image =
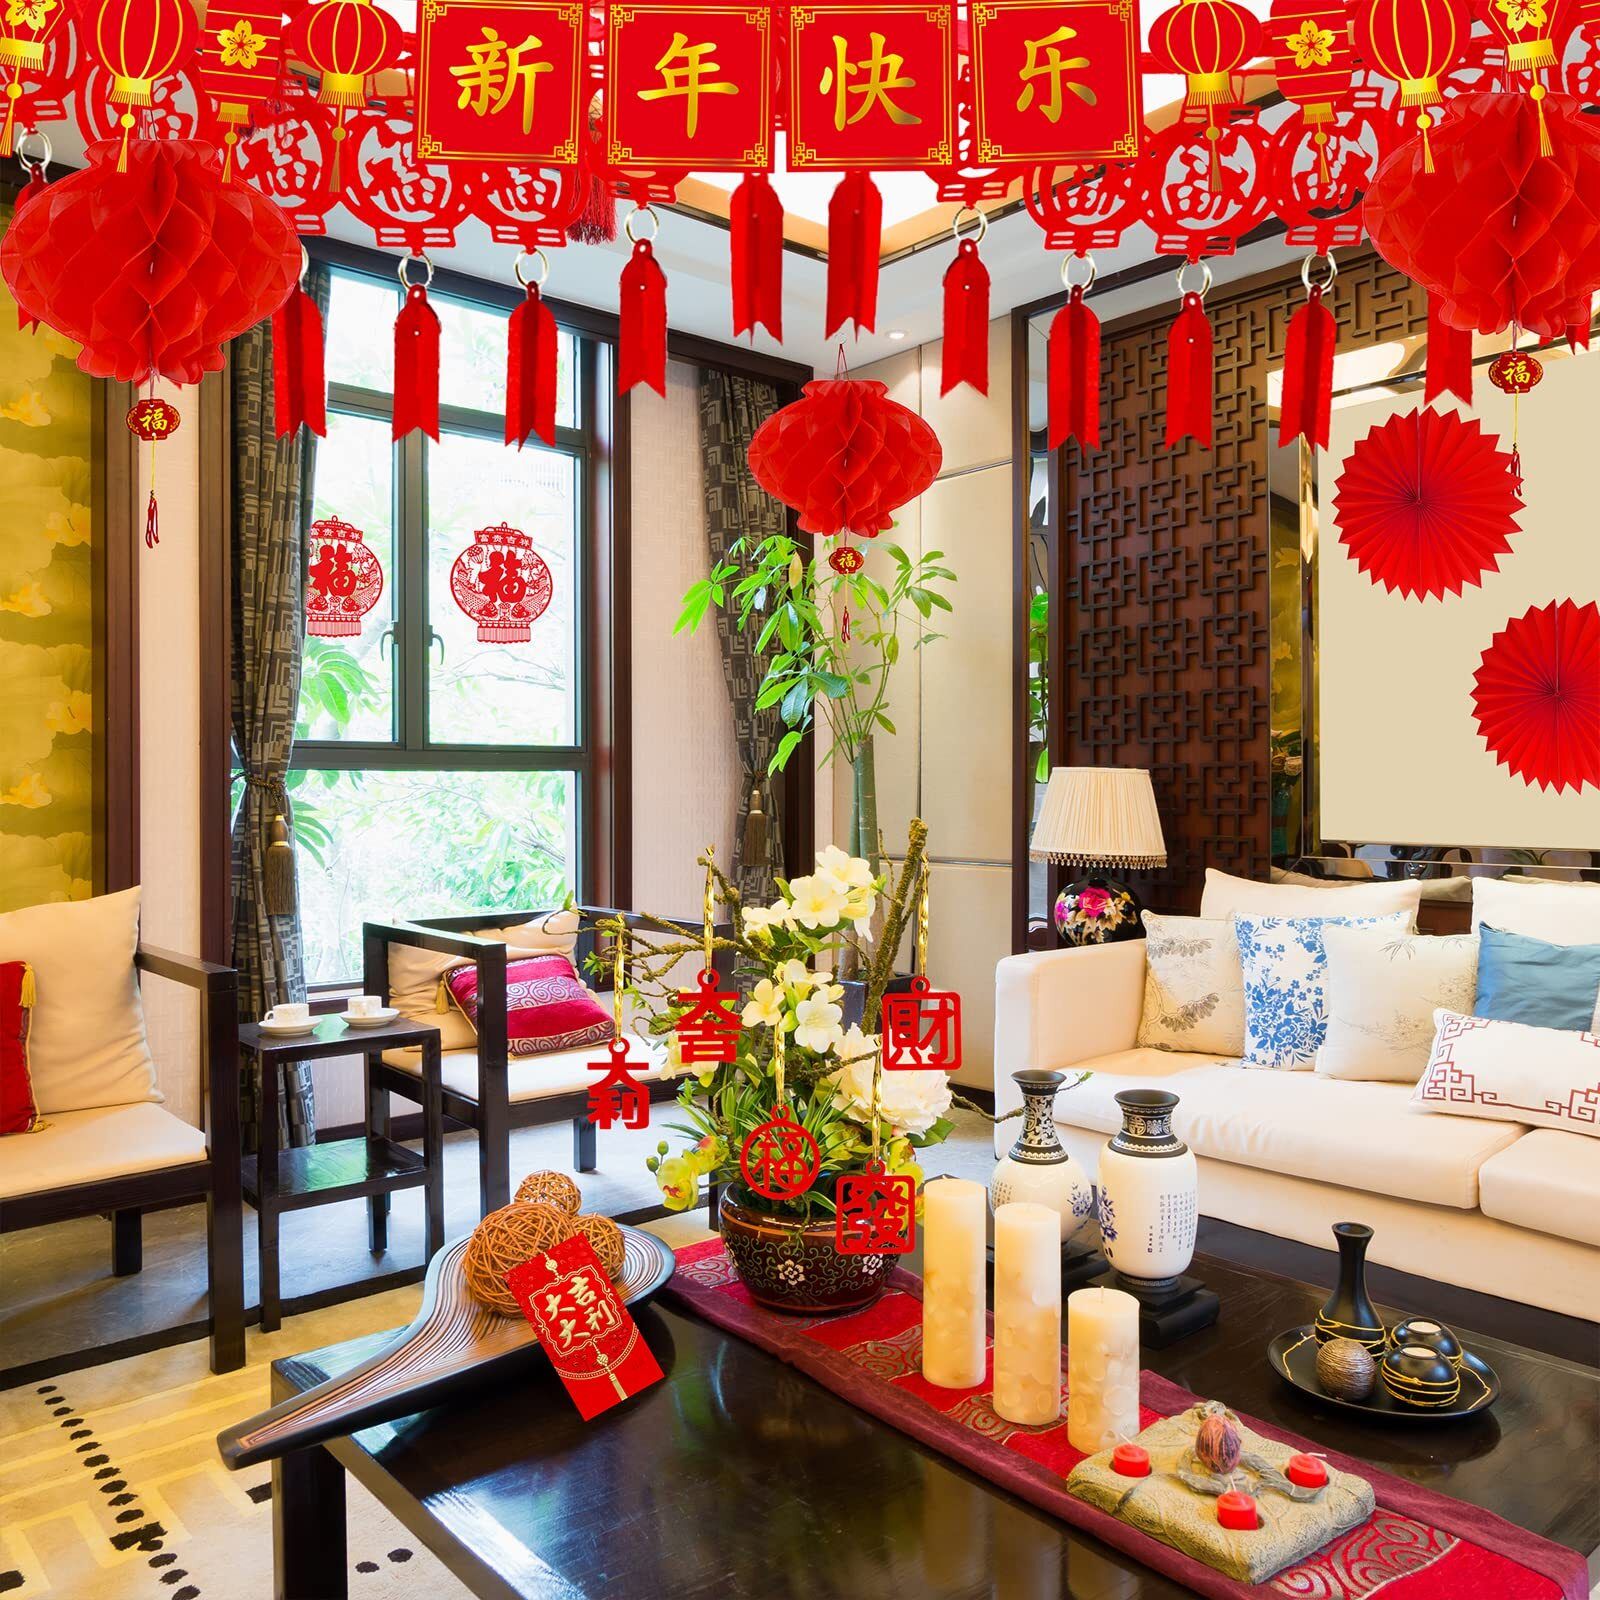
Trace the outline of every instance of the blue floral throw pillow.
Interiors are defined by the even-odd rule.
[[[1325,994],[1326,955],[1322,934],[1328,926],[1410,930],[1413,918],[1409,912],[1375,917],[1234,917],[1244,987],[1245,1039],[1243,1066],[1282,1070],[1311,1070],[1327,1029]]]

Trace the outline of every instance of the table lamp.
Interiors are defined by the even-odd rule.
[[[1149,772],[1144,769],[1081,767],[1053,768],[1030,843],[1030,856],[1087,868],[1146,869],[1167,864],[1164,840]],[[1064,887],[1054,905],[1054,923],[1061,940],[1068,945],[1099,944],[1144,937],[1140,900],[1126,884],[1104,872],[1094,872]]]

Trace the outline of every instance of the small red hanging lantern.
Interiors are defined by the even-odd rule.
[[[1158,68],[1182,74],[1186,82],[1185,119],[1206,120],[1206,137],[1211,146],[1212,183],[1215,187],[1218,166],[1219,116],[1223,116],[1241,100],[1234,76],[1262,48],[1262,33],[1255,15],[1235,0],[1187,0],[1157,17],[1150,31],[1150,47]]]
[[[534,551],[531,537],[502,523],[475,533],[473,543],[459,554],[451,570],[451,592],[461,610],[476,623],[479,643],[525,643],[531,638],[531,624],[547,609],[553,594],[553,578],[545,561]]]
[[[363,617],[372,610],[383,592],[383,573],[377,554],[364,543],[363,532],[335,517],[314,522],[309,530],[313,557],[307,569],[307,633],[313,636],[326,638],[359,636]]]
[[[47,44],[65,15],[67,7],[62,0],[9,0],[0,9],[0,69],[5,69],[10,75],[5,87],[6,103],[3,125],[0,129],[0,156],[11,156],[14,149],[14,131],[19,103],[25,92],[19,78],[19,69],[30,69],[35,72],[44,66]]]
[[[331,182],[334,193],[340,190],[340,149],[346,136],[345,115],[365,104],[367,79],[396,61],[403,35],[397,21],[370,0],[319,0],[301,10],[290,24],[285,43],[297,57],[313,66],[320,76],[317,103],[338,108],[338,120],[331,134],[336,141]]]
[[[1276,81],[1281,94],[1300,107],[1302,122],[1313,130],[1321,182],[1328,182],[1326,151],[1329,125],[1335,121],[1340,107],[1351,98],[1355,56],[1350,40],[1348,11],[1335,0],[1274,0],[1263,33],[1274,54]]]
[[[929,980],[920,974],[912,978],[909,991],[884,995],[881,1013],[882,1063],[885,1070],[940,1070],[953,1073],[962,1063],[961,999],[957,992],[932,990]]]
[[[249,125],[254,109],[260,107],[278,94],[283,64],[282,41],[284,23],[281,5],[274,0],[248,0],[244,3],[211,9],[201,38],[199,75],[202,87],[213,100],[219,122],[226,128],[224,174],[231,174],[233,152],[239,137],[238,129]]]
[[[1471,23],[1467,0],[1367,0],[1353,9],[1354,38],[1360,56],[1398,84],[1402,106],[1421,108],[1416,120],[1423,142],[1425,170],[1433,171],[1428,134],[1435,120],[1425,108],[1441,101],[1440,77],[1458,60],[1470,34]]]
[[[128,412],[125,419],[127,428],[136,438],[151,445],[149,487],[145,533],[146,548],[152,548],[159,543],[158,505],[156,491],[156,459],[153,446],[164,441],[176,432],[181,422],[181,415],[176,407],[164,399],[151,395],[138,400]]]
[[[786,1104],[779,1104],[769,1118],[761,1123],[747,1136],[740,1153],[741,1173],[747,1186],[755,1193],[765,1198],[779,1201],[795,1199],[809,1190],[820,1169],[820,1150],[815,1138],[795,1120]]]
[[[849,1174],[839,1178],[836,1191],[835,1249],[842,1255],[875,1255],[907,1253],[915,1247],[916,1180],[909,1175],[887,1175],[881,1163],[870,1163],[865,1174]]]
[[[118,120],[123,132],[117,171],[126,171],[128,141],[136,119],[131,108],[152,106],[155,82],[179,70],[193,53],[200,29],[194,8],[185,0],[82,0],[77,16],[79,38],[87,55],[112,76],[108,101],[124,108]]]
[[[733,1062],[736,1058],[738,1038],[742,1024],[737,1010],[738,994],[718,989],[718,976],[714,970],[705,967],[697,976],[698,991],[679,991],[676,996],[677,1003],[687,1008],[673,1026],[684,1067]]]

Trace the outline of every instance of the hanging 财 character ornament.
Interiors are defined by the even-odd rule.
[[[961,999],[956,991],[934,991],[927,976],[930,891],[929,873],[923,871],[917,907],[913,974],[909,991],[884,994],[881,1005],[881,1065],[888,1070],[958,1070],[962,1061]]]
[[[740,1169],[746,1185],[756,1194],[775,1201],[792,1200],[808,1192],[821,1169],[820,1149],[814,1136],[795,1120],[786,1100],[784,1068],[784,1018],[780,1018],[773,1031],[774,1108],[770,1116],[755,1127],[745,1139],[740,1152]]]
[[[698,991],[678,991],[675,1000],[685,1009],[672,1026],[684,1068],[731,1063],[736,1059],[738,1038],[742,1024],[738,1011],[738,993],[718,989],[719,978],[714,968],[714,947],[715,885],[712,850],[708,846],[703,916],[703,966],[697,977]]]
[[[156,488],[156,461],[155,446],[170,437],[180,425],[181,417],[177,408],[168,401],[150,394],[136,402],[126,415],[126,426],[135,437],[150,444],[149,488],[144,538],[147,549],[159,543],[158,506]]]
[[[881,1154],[882,1119],[882,1054],[874,1052],[871,1115],[871,1152],[865,1173],[841,1175],[836,1185],[835,1248],[840,1255],[878,1255],[907,1253],[915,1247],[916,1179],[910,1174],[889,1175]]]
[[[554,446],[559,337],[553,313],[542,298],[542,287],[548,276],[549,262],[542,248],[530,252],[540,269],[538,278],[525,277],[522,263],[531,256],[525,251],[514,264],[514,273],[524,292],[524,300],[514,308],[508,320],[508,349],[506,395],[505,442],[521,448],[531,432],[548,445]]]
[[[293,433],[303,424],[316,436],[326,437],[324,338],[321,314],[314,299],[304,290],[304,277],[310,262],[303,245],[301,249],[301,275],[282,306],[273,314],[271,331],[274,368],[274,435],[280,439]]]
[[[1202,448],[1211,448],[1213,420],[1213,336],[1204,309],[1204,298],[1212,283],[1212,272],[1207,262],[1199,261],[1203,283],[1198,291],[1184,289],[1184,275],[1190,263],[1186,262],[1178,269],[1177,281],[1182,307],[1169,332],[1167,348],[1167,399],[1165,445],[1175,449],[1185,437],[1193,437]]]
[[[377,553],[366,545],[361,531],[335,517],[314,522],[310,530],[311,559],[307,568],[307,634],[318,638],[359,636],[363,617],[374,608],[383,591],[383,572]]]
[[[978,223],[972,236],[961,236],[962,216],[970,208],[962,207],[951,226],[958,252],[943,276],[943,350],[940,395],[949,393],[958,383],[967,383],[981,394],[988,394],[988,370],[990,277],[979,256],[979,248],[988,230],[988,217],[981,211],[974,211]]]
[[[624,221],[624,230],[633,250],[621,275],[617,370],[617,392],[626,393],[641,382],[665,397],[667,329],[665,276],[653,253],[653,241],[659,229],[659,219],[652,206],[638,206]],[[641,237],[636,226],[641,215],[650,217],[651,232]]]
[[[553,595],[553,579],[549,567],[533,548],[532,538],[521,531],[502,524],[475,532],[472,543],[456,557],[450,575],[451,592],[459,608],[475,622],[479,643],[525,643],[531,638],[531,625],[547,608]]]
[[[590,1071],[604,1071],[605,1077],[589,1086],[587,1094],[587,1115],[590,1122],[604,1130],[618,1123],[629,1129],[643,1129],[649,1125],[650,1103],[648,1088],[633,1075],[636,1070],[644,1070],[645,1063],[631,1057],[625,1035],[626,951],[623,933],[619,927],[614,940],[612,981],[613,1037],[607,1042],[608,1059],[588,1063]]]
[[[402,257],[396,270],[406,298],[395,322],[392,437],[397,442],[418,427],[436,442],[439,438],[440,324],[426,293],[435,272],[431,259],[424,253]],[[411,263],[420,261],[427,272],[421,283],[410,280]]]
[[[1513,347],[1497,357],[1488,370],[1489,379],[1495,387],[1512,398],[1512,432],[1511,471],[1516,491],[1520,497],[1524,480],[1518,442],[1520,398],[1536,387],[1543,377],[1543,364],[1530,352],[1519,351],[1516,347],[1521,331],[1513,327]]]
[[[1055,451],[1068,437],[1076,438],[1082,449],[1097,449],[1100,444],[1100,371],[1101,329],[1099,319],[1085,299],[1097,276],[1093,255],[1063,257],[1061,279],[1069,298],[1052,319],[1048,341],[1048,447]],[[1087,276],[1083,282],[1072,281],[1072,265],[1075,260],[1083,262]]]
[[[1337,267],[1331,252],[1323,257],[1327,276],[1320,281],[1312,280],[1317,254],[1308,255],[1302,263],[1301,278],[1308,298],[1291,319],[1286,334],[1278,443],[1281,447],[1302,436],[1313,447],[1326,449],[1329,442],[1334,359],[1337,343],[1337,325],[1324,300],[1337,275]]]

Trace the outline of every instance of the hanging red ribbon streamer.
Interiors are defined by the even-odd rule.
[[[439,437],[439,369],[440,325],[422,284],[409,285],[406,301],[395,323],[393,438],[397,441],[419,427],[436,442]]]
[[[13,208],[13,219],[20,214],[26,205],[44,191],[45,185],[40,165],[30,166],[28,180],[18,195]],[[19,331],[36,331],[39,325],[39,319],[29,317],[19,305],[17,311],[17,324]]]
[[[1337,326],[1323,299],[1324,285],[1312,285],[1305,304],[1293,315],[1287,330],[1283,375],[1279,447],[1303,436],[1312,446],[1328,448],[1334,359],[1337,341]]]
[[[1086,303],[1084,285],[1072,285],[1067,304],[1057,312],[1051,323],[1048,345],[1048,449],[1055,450],[1069,437],[1076,438],[1083,449],[1098,449],[1100,445],[1100,365],[1101,327],[1098,317]]]
[[[271,332],[274,361],[274,412],[276,437],[282,438],[295,432],[304,423],[316,436],[326,437],[323,323],[316,303],[297,282],[288,299],[273,316]]]
[[[1587,350],[1590,344],[1591,330],[1591,320],[1587,320],[1569,325],[1566,331],[1566,338],[1570,351],[1575,353],[1580,349]]]
[[[963,381],[982,394],[988,394],[988,329],[991,279],[979,256],[975,240],[965,238],[959,242],[957,256],[944,274],[943,346],[941,396]]]
[[[882,198],[868,173],[853,169],[838,184],[829,203],[829,248],[827,275],[826,337],[830,338],[847,321],[854,321],[857,332],[874,330],[875,324],[881,240]]]
[[[731,198],[730,217],[731,268],[733,300],[733,329],[735,336],[753,332],[758,323],[765,326],[775,339],[782,340],[783,207],[764,172],[745,175]]]
[[[528,283],[524,302],[513,309],[509,321],[505,442],[521,448],[531,431],[548,445],[555,444],[555,412],[558,366],[558,336],[555,320],[536,283]]]
[[[1456,329],[1443,321],[1439,299],[1430,293],[1428,307],[1425,389],[1425,405],[1446,392],[1455,393],[1464,403],[1471,404],[1473,382],[1472,363],[1472,335],[1470,331]]]
[[[621,299],[618,350],[618,392],[625,393],[641,382],[665,396],[667,326],[666,315],[666,278],[655,258],[649,240],[635,241],[632,257],[621,275]]]
[[[1168,334],[1168,384],[1165,446],[1176,447],[1185,437],[1192,436],[1203,449],[1212,445],[1213,377],[1213,339],[1199,292],[1184,293],[1183,306]]]

